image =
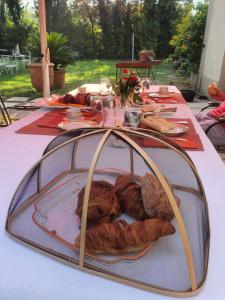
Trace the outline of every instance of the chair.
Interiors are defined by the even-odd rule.
[[[31,53],[32,52],[28,51],[28,55],[25,55],[23,59],[22,60],[22,61],[25,68],[27,64],[31,63]]]
[[[141,78],[150,78],[150,74],[152,78],[155,84],[156,84],[156,78],[154,73],[152,69],[153,66],[160,64],[161,61],[159,60],[155,60],[153,61],[148,61],[144,62],[140,61],[122,61],[115,64],[116,70],[116,81],[123,77],[122,70],[125,69],[131,69],[135,70],[136,74]]]
[[[10,55],[1,55],[0,62],[0,71],[3,73],[7,72],[6,71],[6,66],[10,61],[10,57],[11,59]]]
[[[0,126],[7,126],[11,124],[12,124],[12,122],[9,114],[5,105],[2,97],[0,95],[0,111],[5,122],[5,124],[1,125]]]
[[[4,60],[3,61],[1,57],[0,59],[0,72],[3,73],[4,73],[5,69],[5,65],[7,64]]]
[[[18,62],[16,59],[15,61],[11,61],[6,64],[5,67],[7,74],[9,75],[11,75],[9,74],[14,75],[14,70],[17,74],[18,70]]]
[[[208,127],[205,131],[205,134],[208,135],[208,134],[213,127],[216,126],[221,125],[219,126],[224,125],[225,125],[225,117],[222,117],[218,118],[217,122],[216,122]],[[220,144],[214,144],[215,149],[219,152],[225,153],[225,136],[224,138],[224,143]]]
[[[208,135],[208,134],[212,128],[216,126],[225,124],[225,117],[219,117],[215,123],[211,125],[205,130],[205,134]],[[221,101],[211,98],[212,101],[208,102],[208,105],[202,108],[201,111],[203,111],[207,109],[212,108],[218,107],[221,103]],[[225,137],[224,139],[224,143],[219,145],[220,144],[214,144],[215,149],[219,152],[225,153]]]
[[[203,111],[210,108],[217,107],[221,104],[221,102],[216,100],[211,99],[213,100],[209,102],[208,101],[208,105],[202,108],[201,111]]]

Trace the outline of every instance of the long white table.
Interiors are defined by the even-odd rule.
[[[30,168],[41,156],[46,145],[52,140],[54,136],[15,134],[16,130],[30,123],[44,114],[46,110],[42,109],[31,114],[10,126],[0,131],[0,180],[1,184],[0,195],[0,300],[57,300],[83,299],[88,300],[106,300],[125,299],[133,300],[166,299],[167,297],[147,292],[87,274],[67,266],[18,243],[10,238],[5,231],[5,222],[9,205],[15,190],[23,177]],[[224,232],[225,218],[224,184],[225,180],[225,166],[186,105],[180,104],[176,113],[173,117],[180,117],[191,118],[203,142],[204,151],[187,151],[197,168],[207,196],[211,231],[211,241],[208,274],[204,288],[193,299],[225,299],[225,236]]]

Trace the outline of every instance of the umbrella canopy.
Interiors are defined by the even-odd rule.
[[[20,45],[16,44],[15,51],[14,50],[14,55],[19,56],[20,55],[20,51],[19,46]]]
[[[41,50],[42,56],[42,61],[43,81],[43,96],[46,97],[50,95],[50,91],[49,74],[49,67],[50,59],[49,50],[47,45],[46,30],[46,17],[45,0],[38,0],[39,19],[40,35]]]

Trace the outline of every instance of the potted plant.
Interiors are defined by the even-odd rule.
[[[48,46],[50,54],[50,59],[51,63],[49,66],[49,79],[51,88],[56,87],[60,88],[64,87],[65,81],[65,72],[64,67],[71,62],[72,57],[71,52],[67,44],[67,37],[60,33],[56,32],[52,32],[49,34],[47,34],[47,38]],[[41,52],[39,36],[36,35],[32,37],[32,41],[29,48],[32,54],[33,59],[32,63],[28,64],[28,68],[32,83],[33,86],[39,91],[41,91],[43,86],[42,70],[41,57]]]
[[[32,62],[28,64],[27,65],[28,70],[31,80],[33,87],[38,91],[42,91],[43,89],[43,76],[42,71],[41,54],[40,39],[38,34],[35,34],[31,36],[29,41],[28,42],[28,47],[32,55]],[[53,64],[49,64],[49,77],[50,87],[53,88],[54,80],[54,75]]]
[[[139,53],[139,57],[140,61],[153,61],[156,57],[154,50],[145,50],[147,49],[140,51]]]
[[[72,54],[70,48],[67,46],[68,40],[66,36],[60,33],[56,32],[52,32],[47,35],[48,48],[49,48],[51,62],[54,64],[54,87],[60,88],[64,87],[65,81],[65,70],[64,68],[71,62],[72,58]]]

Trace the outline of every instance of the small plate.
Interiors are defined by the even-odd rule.
[[[188,131],[188,127],[186,126],[180,125],[170,130],[166,133],[164,133],[165,135],[170,136],[179,136],[187,132]]]
[[[68,131],[69,130],[80,128],[87,128],[96,127],[100,125],[93,121],[63,121],[58,124],[58,128]]]
[[[70,103],[66,104],[58,102],[59,95],[53,95],[45,98],[39,98],[34,101],[33,102],[34,107],[39,107],[58,108],[69,108],[67,107],[76,108],[82,108],[86,107],[86,106],[78,104],[72,104]]]

